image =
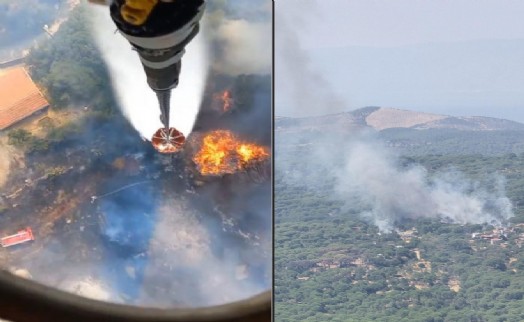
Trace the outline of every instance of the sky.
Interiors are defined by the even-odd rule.
[[[310,0],[276,0],[275,8],[275,114],[281,116],[298,116],[318,115],[350,110],[366,106],[394,107],[450,115],[478,115],[498,117],[524,122],[524,21],[521,17],[524,10],[524,1],[515,0]]]

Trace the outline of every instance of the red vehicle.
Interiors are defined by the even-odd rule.
[[[28,228],[21,230],[15,234],[1,238],[1,246],[4,247],[8,247],[23,243],[25,242],[34,240],[34,237],[32,231],[30,227],[26,227]]]

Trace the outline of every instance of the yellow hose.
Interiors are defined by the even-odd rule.
[[[125,21],[133,25],[141,25],[145,23],[152,11],[158,2],[158,0],[126,0],[124,5],[121,7],[120,11],[122,16]]]

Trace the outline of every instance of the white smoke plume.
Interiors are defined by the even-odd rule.
[[[303,49],[299,37],[301,33],[307,33],[312,28],[311,21],[320,21],[327,18],[317,16],[319,12],[315,2],[309,1],[294,1],[299,9],[295,11],[279,10],[279,2],[275,4],[275,87],[286,95],[275,95],[275,113],[280,116],[296,116],[303,117],[324,114],[326,105],[333,111],[337,111],[344,107],[344,102],[341,98],[336,96],[334,92],[330,87],[326,77],[313,68],[308,52]],[[284,7],[283,1],[280,6]]]
[[[472,181],[455,170],[431,175],[420,164],[406,168],[399,166],[399,158],[372,135],[355,130],[350,140],[333,133],[318,133],[309,141],[313,135],[305,130],[301,132],[284,131],[275,133],[276,149],[276,176],[282,178],[286,184],[316,189],[320,186],[326,189],[334,182],[334,190],[331,197],[344,203],[347,213],[354,213],[358,210],[360,217],[370,220],[383,231],[391,231],[398,222],[410,218],[437,218],[458,224],[475,223],[502,223],[513,216],[511,202],[505,195],[504,178],[493,176],[494,188],[487,189],[481,183]],[[316,18],[309,12],[285,10],[279,12],[277,4],[275,24],[276,35],[275,60],[275,87],[278,94],[275,106],[275,115],[290,114],[295,117],[332,113],[349,104],[335,103],[343,100],[334,95],[325,78],[311,67],[308,53],[301,47],[297,31],[303,32],[302,22]],[[288,160],[296,160],[297,164],[288,164],[278,159],[285,153],[279,153],[279,143],[281,149],[287,149],[289,154],[299,154],[290,149],[302,149],[303,158],[287,156]],[[359,77],[359,75],[348,75],[348,77]]]
[[[156,96],[147,83],[145,73],[136,52],[131,49],[131,45],[122,35],[115,33],[116,27],[110,17],[108,8],[104,6],[94,6],[90,6],[93,35],[108,67],[117,98],[122,109],[123,113],[144,138],[150,139],[156,130],[162,126],[159,118],[160,112]],[[207,72],[209,66],[208,51],[204,37],[200,33],[186,48],[186,52],[182,59],[182,70],[177,88],[172,91],[171,104],[170,125],[180,130],[186,137],[192,129],[201,104]]]
[[[230,0],[224,1],[208,2],[207,20],[204,26],[204,31],[213,47],[212,53],[213,59],[212,67],[215,72],[233,76],[244,74],[270,74],[272,64],[272,28],[271,24],[272,12],[271,1],[267,0],[247,1],[238,1]]]
[[[228,74],[240,74],[269,73],[271,66],[270,62],[271,52],[271,34],[268,28],[270,24],[264,23],[251,23],[245,20],[230,20],[218,28],[216,36],[218,41],[223,41],[226,45],[224,56],[221,63],[215,65],[217,71]]]
[[[252,263],[241,255],[236,248],[232,248],[221,256],[214,255],[212,248],[218,246],[213,244],[211,235],[213,231],[203,225],[195,212],[190,209],[184,200],[177,200],[171,199],[165,201],[165,205],[161,206],[158,215],[158,222],[155,226],[155,230],[149,246],[150,261],[145,271],[143,283],[144,287],[141,292],[139,303],[143,305],[171,307],[176,303],[173,299],[183,302],[185,306],[201,306],[218,305],[244,299],[266,290],[268,281],[261,281],[259,277],[253,277],[248,267]],[[254,247],[246,252],[258,253]],[[225,243],[222,239],[219,243]]]
[[[327,197],[343,203],[342,213],[349,215],[356,215],[374,224],[383,232],[393,231],[395,225],[406,219],[431,218],[458,224],[487,224],[503,225],[514,215],[511,202],[506,196],[505,187],[505,179],[502,175],[494,174],[479,181],[472,180],[456,169],[451,168],[431,174],[420,164],[402,165],[400,157],[369,133],[359,133],[355,131],[351,140],[345,140],[328,133],[309,146],[308,158],[302,158],[299,164],[289,165],[278,161],[280,153],[276,153],[276,175],[281,177],[287,185],[305,187],[309,189],[333,189]],[[280,133],[276,131],[276,141]]]
[[[500,225],[513,215],[510,199],[505,196],[504,179],[499,176],[494,176],[495,187],[489,191],[480,183],[467,179],[459,171],[449,171],[430,176],[424,167],[417,164],[403,169],[398,164],[398,159],[393,154],[378,143],[373,143],[369,141],[357,141],[346,147],[344,167],[335,174],[336,195],[343,200],[348,200],[346,207],[355,206],[351,203],[359,199],[361,208],[366,209],[361,215],[371,220],[383,231],[390,231],[398,221],[407,218],[413,219],[420,218],[439,218],[456,224],[476,224],[487,223]]]

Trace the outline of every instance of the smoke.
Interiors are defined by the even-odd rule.
[[[111,288],[124,293],[125,303],[158,307],[203,306],[226,303],[248,297],[270,288],[270,252],[262,256],[262,251],[270,249],[270,187],[267,183],[263,188],[264,200],[256,199],[261,193],[239,197],[236,191],[226,200],[218,201],[212,193],[225,190],[223,186],[204,189],[192,201],[186,192],[178,192],[172,196],[159,196],[159,191],[148,192],[145,185],[127,190],[117,195],[98,201],[104,218],[103,234],[107,242],[112,244],[111,269],[103,272],[104,279],[111,281]],[[271,47],[270,11],[263,7],[270,5],[270,0],[237,7],[228,2],[208,2],[200,34],[186,47],[179,87],[173,90],[171,124],[187,136],[194,127],[204,93],[205,79],[212,84],[216,80],[206,75],[209,68],[216,74],[234,76],[247,73],[270,73]],[[109,68],[123,112],[137,130],[146,138],[150,138],[160,125],[158,106],[154,93],[149,89],[139,59],[122,36],[111,34],[115,27],[109,16],[106,8],[96,8],[92,17],[96,40]],[[264,113],[270,117],[270,102],[256,100],[249,105],[251,112],[238,117],[246,119],[242,126],[253,128],[254,121],[247,118]],[[216,220],[215,204],[226,204],[232,207],[221,220]],[[229,226],[233,216],[250,217],[251,222],[246,225],[240,220]],[[238,240],[229,240],[231,234],[239,234],[236,230],[249,233]],[[253,231],[257,231],[259,235],[258,245],[253,245]],[[260,214],[248,215],[259,208]],[[271,128],[269,121],[264,133]],[[253,96],[259,89],[253,87]],[[228,227],[236,231],[224,231]],[[240,202],[250,200],[248,205]],[[243,191],[251,191],[247,186]],[[197,205],[207,205],[197,209]],[[118,254],[125,250],[126,254]]]
[[[500,225],[513,216],[510,200],[505,196],[504,181],[502,177],[493,175],[492,182],[496,183],[494,187],[489,190],[479,182],[468,180],[460,172],[451,170],[430,176],[424,167],[415,165],[403,168],[398,164],[399,159],[377,142],[359,140],[345,147],[345,165],[335,175],[335,187],[336,195],[342,200],[346,200],[345,206],[354,208],[357,203],[362,210],[361,215],[374,223],[383,231],[389,231],[393,229],[395,224],[407,218],[411,219],[422,218],[437,218],[457,224],[476,224],[487,223]]]
[[[357,216],[376,225],[382,232],[388,232],[394,229],[396,225],[407,219],[430,218],[457,224],[483,224],[504,225],[513,214],[511,201],[506,197],[505,178],[497,173],[478,180],[472,180],[459,171],[451,167],[445,170],[430,174],[423,166],[416,164],[402,165],[401,158],[390,150],[372,134],[366,132],[360,133],[354,132],[351,139],[342,139],[334,135],[327,134],[313,141],[308,152],[292,150],[297,154],[308,154],[308,158],[303,158],[298,165],[287,165],[277,159],[277,174],[281,173],[285,184],[313,189],[327,189],[327,198],[341,203],[344,214]]]
[[[119,303],[125,303],[125,301],[112,285],[113,281],[105,277],[100,266],[100,258],[83,258],[78,262],[79,254],[85,253],[85,249],[76,245],[74,247],[63,245],[60,240],[53,240],[44,247],[39,247],[37,252],[30,259],[26,258],[17,261],[16,266],[10,266],[9,270],[13,273],[21,277],[34,280],[45,285],[49,285],[57,288],[66,291],[89,298],[105,301],[109,301]]]
[[[207,13],[207,19],[204,25],[204,30],[212,47],[213,70],[218,73],[234,76],[244,74],[267,74],[271,73],[272,55],[272,45],[271,18],[272,12],[271,1],[266,0],[248,1],[231,1],[224,1],[208,2]]]
[[[315,132],[311,122],[296,119],[299,131],[295,132],[277,128],[275,139],[277,146],[276,173],[285,184],[313,190],[323,189],[326,196],[343,204],[347,214],[354,214],[373,223],[383,231],[390,231],[403,219],[436,218],[457,224],[478,223],[502,224],[513,215],[511,201],[505,196],[504,177],[493,175],[489,188],[486,183],[469,180],[460,172],[452,170],[431,175],[421,165],[402,166],[399,157],[389,150],[369,132],[353,130],[345,139],[338,133]],[[308,18],[300,13],[279,11],[277,7],[276,26],[276,65],[275,86],[281,97],[288,98],[289,102],[282,100],[276,102],[275,112],[278,116],[287,113],[301,117],[314,114],[327,114],[339,108],[341,100],[335,97],[324,76],[312,69],[307,52],[301,48],[297,35],[297,30],[302,30],[300,24]],[[289,21],[297,21],[293,28]],[[359,77],[359,75],[348,75],[348,77]],[[310,131],[304,131],[307,127],[312,127]],[[283,18],[284,13],[290,13]]]
[[[83,121],[78,131],[71,134],[44,153],[36,153],[26,160],[27,168],[14,170],[8,178],[5,194],[9,194],[23,185],[19,197],[10,200],[0,219],[2,235],[11,234],[21,227],[32,227],[36,240],[22,245],[18,251],[0,253],[1,265],[44,284],[85,296],[113,302],[153,307],[200,307],[243,299],[269,289],[271,285],[271,187],[269,180],[256,184],[238,177],[197,179],[189,168],[187,155],[164,155],[156,153],[151,145],[138,139],[132,127],[119,114],[107,119],[96,116]],[[233,113],[218,116],[201,126],[202,119],[194,120],[201,104],[203,111],[211,107],[201,103],[204,78],[212,85],[221,81],[221,75],[205,76],[207,53],[202,32],[190,45],[184,58],[179,89],[173,91],[172,123],[187,135],[195,123],[204,133],[217,124],[270,143],[271,131],[270,77],[264,76],[226,77],[231,82],[242,85],[242,105]],[[91,7],[94,35],[108,65],[123,113],[140,133],[147,138],[160,126],[158,104],[147,84],[139,59],[122,36],[113,33],[115,28],[105,7]],[[64,174],[49,175],[37,182],[35,178],[62,166],[68,169]],[[252,20],[228,11],[226,15],[230,21]],[[35,179],[32,186],[25,185],[24,179]],[[242,15],[249,13],[249,6],[243,5]]]
[[[190,194],[184,191],[179,182],[168,179],[167,184],[175,186],[175,190],[159,188],[158,183],[136,185],[117,193],[98,198],[95,202],[102,217],[101,230],[107,263],[99,268],[102,278],[99,283],[107,283],[113,293],[110,300],[143,306],[166,307],[198,307],[223,304],[249,297],[268,289],[271,279],[267,274],[270,270],[270,185],[245,186],[232,187],[223,182],[201,188],[198,194]],[[120,180],[116,180],[106,188],[112,192]]]
[[[88,276],[75,280],[68,281],[59,287],[66,291],[85,297],[102,301],[119,301],[111,296],[111,291],[107,289],[107,286],[89,276]]]
[[[145,74],[137,54],[125,38],[119,34],[115,32],[116,28],[110,17],[108,8],[101,6],[90,6],[92,26],[95,40],[109,69],[114,89],[123,113],[144,138],[150,139],[156,130],[162,126],[159,118],[160,112],[156,96],[152,90],[148,87]],[[186,137],[193,127],[201,103],[208,66],[208,51],[203,37],[199,33],[186,48],[186,52],[182,59],[182,70],[177,88],[172,91],[171,104],[170,125],[180,130]]]
[[[224,226],[223,222],[208,220],[201,222],[198,215],[187,204],[187,200],[180,199],[176,200],[171,199],[165,201],[158,211],[159,216],[150,245],[150,261],[144,273],[144,285],[139,298],[141,305],[168,306],[178,305],[189,306],[217,305],[247,298],[268,289],[271,278],[259,276],[254,268],[261,259],[269,272],[271,263],[268,255],[262,260],[259,253],[259,247],[253,246],[242,246],[242,242],[229,242],[222,237]],[[263,247],[269,250],[268,244]],[[268,202],[262,207],[267,208]]]
[[[258,185],[247,185],[237,181],[227,183],[222,180],[214,185],[201,188],[198,194],[184,192],[183,180],[173,180],[180,175],[164,174],[170,179],[153,181],[149,184],[136,185],[90,202],[89,195],[84,196],[84,203],[75,212],[73,220],[56,224],[52,235],[44,235],[38,228],[35,218],[28,218],[38,236],[29,255],[23,249],[22,256],[3,261],[4,265],[17,274],[57,288],[83,296],[106,301],[152,307],[200,307],[223,304],[247,298],[271,288],[271,190],[268,182]],[[111,192],[133,179],[117,172],[108,175],[100,192]],[[149,171],[156,172],[154,164],[144,163]]]
[[[307,33],[312,21],[318,22],[325,18],[311,14],[319,12],[315,8],[315,3],[308,1],[300,2],[296,1],[297,8],[295,12],[286,10],[279,10],[277,1],[275,13],[275,88],[286,95],[276,95],[276,104],[275,114],[281,116],[288,116],[301,117],[324,114],[326,105],[332,111],[338,110],[344,107],[345,102],[335,95],[328,82],[323,75],[314,69],[307,53],[302,47],[300,40],[300,33]]]

